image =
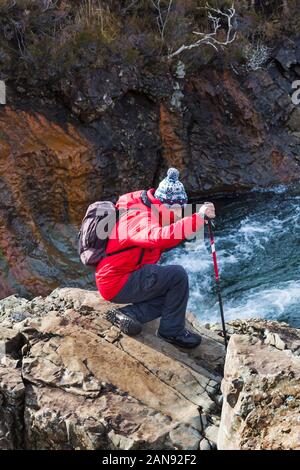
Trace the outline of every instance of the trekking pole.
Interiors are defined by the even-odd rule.
[[[224,316],[223,303],[221,294],[220,281],[215,246],[213,231],[212,227],[214,227],[213,223],[210,219],[206,218],[207,222],[209,231],[211,250],[213,260],[215,276],[216,286],[217,292],[220,311],[222,324],[223,333],[224,339],[225,349],[227,349],[227,342],[226,329]]]

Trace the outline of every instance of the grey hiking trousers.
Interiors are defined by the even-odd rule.
[[[164,335],[171,336],[175,336],[183,331],[185,324],[185,316],[189,293],[189,285],[187,273],[183,267],[179,265],[172,265],[164,266],[153,264],[147,264],[131,274],[125,285],[121,290],[111,301],[118,303],[128,303],[132,304],[119,309],[129,316],[133,316],[142,323],[145,323],[161,317],[159,332]]]

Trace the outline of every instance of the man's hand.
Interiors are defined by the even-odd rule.
[[[205,202],[200,208],[199,213],[203,218],[208,217],[206,218],[213,219],[214,219],[216,215],[215,212],[215,208],[213,203],[209,202]]]

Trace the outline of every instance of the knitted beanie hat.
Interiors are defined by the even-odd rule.
[[[182,206],[186,204],[188,200],[183,184],[179,180],[179,171],[175,168],[170,168],[167,173],[167,177],[162,180],[159,185],[154,194],[154,197],[158,199],[163,203],[169,205],[178,204]]]

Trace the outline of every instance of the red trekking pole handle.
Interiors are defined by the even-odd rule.
[[[224,315],[223,304],[221,293],[219,273],[216,253],[215,244],[212,226],[213,226],[213,222],[208,218],[205,219],[208,225],[210,241],[211,250],[214,268],[215,275],[216,287],[217,292],[220,311],[222,325],[223,335],[224,339],[225,349],[227,349],[227,337],[225,321]]]

